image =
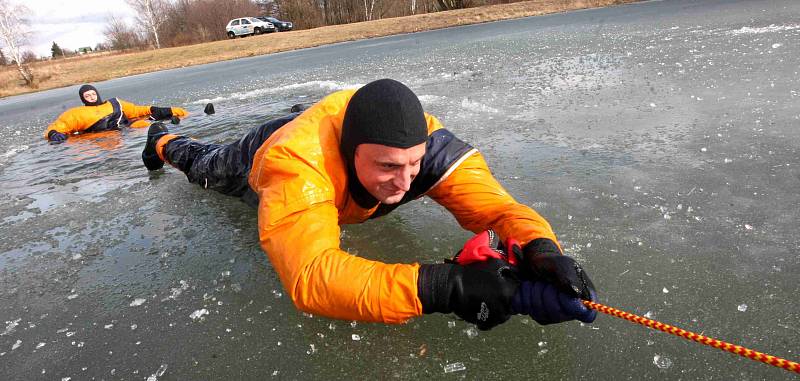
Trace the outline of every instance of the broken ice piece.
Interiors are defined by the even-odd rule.
[[[444,367],[444,372],[446,373],[450,373],[460,371],[462,371],[466,369],[466,367],[463,363],[459,362],[455,362],[455,363],[446,364]]]
[[[191,319],[196,320],[201,318],[205,315],[206,315],[210,314],[208,310],[204,308],[205,309],[200,309],[193,312],[190,316]]]
[[[131,307],[134,307],[142,305],[144,302],[145,304],[146,299],[142,298],[135,298],[130,304]]]

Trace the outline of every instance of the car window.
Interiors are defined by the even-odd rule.
[[[239,25],[239,20],[235,20],[231,22],[231,25],[234,26]]]
[[[243,25],[246,25],[251,23],[247,20],[247,19],[243,19],[241,20]]]
[[[278,22],[280,21],[274,18],[269,17],[265,19],[268,21],[274,23]]]
[[[250,18],[249,20],[252,22],[256,23],[258,22],[262,22],[262,21],[255,18]]]

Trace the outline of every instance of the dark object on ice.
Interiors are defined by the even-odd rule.
[[[169,133],[166,126],[159,122],[155,122],[149,127],[147,139],[145,147],[142,153],[142,159],[144,164],[149,171],[157,170],[163,167],[164,163],[158,155],[156,151],[156,144],[159,138]]]
[[[216,114],[215,113],[214,105],[211,103],[207,103],[204,109],[204,113],[208,115]]]
[[[294,105],[290,108],[290,112],[293,113],[301,112],[307,109],[308,109],[309,106],[306,104],[299,103]]]

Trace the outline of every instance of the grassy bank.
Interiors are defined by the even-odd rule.
[[[85,83],[168,69],[324,45],[332,43],[444,28],[455,26],[518,18],[579,9],[592,8],[639,1],[635,0],[535,0],[523,2],[409,16],[342,25],[329,26],[312,29],[268,34],[165,49],[129,53],[94,55],[36,63],[30,65],[35,77],[35,88],[26,87],[22,84],[15,66],[6,66],[0,72],[0,97]]]

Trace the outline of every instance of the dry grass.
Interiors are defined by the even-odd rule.
[[[278,33],[171,48],[130,53],[88,55],[78,58],[34,63],[31,67],[35,77],[34,88],[25,87],[21,82],[15,67],[8,66],[0,70],[0,97],[91,82],[162,70],[317,46],[339,42],[444,28],[454,26],[525,17],[578,9],[591,8],[640,1],[636,0],[534,0],[524,2],[410,16],[357,23]]]

